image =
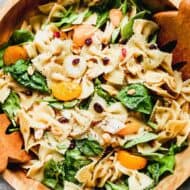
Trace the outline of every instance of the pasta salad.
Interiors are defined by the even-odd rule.
[[[34,16],[24,21],[20,29],[14,31],[8,42],[0,48],[0,93],[1,111],[6,113],[12,123],[8,130],[9,134],[19,129],[24,139],[24,149],[32,155],[32,159],[21,167],[26,171],[28,176],[41,182],[51,189],[56,190],[143,190],[154,189],[163,177],[172,173],[175,168],[175,155],[185,149],[188,145],[188,137],[190,129],[189,107],[190,97],[190,80],[182,81],[181,72],[172,67],[172,54],[158,48],[157,43],[158,25],[152,21],[151,12],[136,0],[117,0],[113,1],[105,0],[83,0],[58,0],[39,6]]]

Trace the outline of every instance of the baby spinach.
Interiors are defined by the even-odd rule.
[[[4,65],[4,61],[3,58],[5,50],[8,46],[10,44],[6,43],[2,45],[1,44],[0,51],[0,67],[1,69]]]
[[[72,10],[72,8],[70,9],[64,13],[60,21],[56,22],[55,23],[56,26],[58,27],[62,27],[67,26],[73,24],[81,24],[82,21],[89,17],[92,13],[89,9],[86,9],[84,12],[78,13]],[[76,23],[76,22],[79,17],[80,19],[79,23]]]
[[[95,82],[95,93],[98,93],[96,94],[106,100],[107,103],[110,104],[115,102],[118,101],[107,92],[103,89],[102,90],[101,84],[102,84],[100,80],[98,79],[96,79]]]
[[[44,167],[44,178],[42,182],[43,183],[49,187],[53,189],[58,189],[59,186],[63,187],[64,185],[65,172],[64,169],[63,161],[57,162],[52,159],[47,162],[46,163]]]
[[[98,142],[94,140],[82,139],[83,140],[78,140],[76,143],[77,146],[81,153],[86,156],[99,156],[101,153],[102,155],[103,149]]]
[[[45,93],[49,93],[49,90],[47,84],[46,79],[40,72],[36,71],[31,75],[28,74],[28,69],[30,65],[28,61],[20,60],[18,60],[14,65],[8,66],[4,68],[4,70],[6,73],[10,73],[10,74],[13,78],[16,81],[21,85],[25,87],[30,89],[39,91]]]
[[[163,152],[163,154],[157,153],[152,153],[155,154],[159,154],[163,156],[154,156],[148,157],[149,161],[149,163],[146,169],[146,173],[154,180],[154,184],[155,186],[164,175],[169,173],[169,174],[173,173],[175,165],[175,155],[178,153],[183,151],[188,145],[187,141],[186,141],[179,146],[174,142],[172,142],[169,146],[167,150],[167,152]],[[168,146],[168,142],[166,145]]]
[[[111,43],[116,43],[117,40],[120,34],[120,28],[116,28],[116,30],[115,28],[112,34],[111,41]]]
[[[77,182],[75,178],[75,175],[78,170],[91,162],[91,160],[86,157],[85,156],[81,154],[80,150],[76,147],[75,149],[71,150],[69,150],[66,152],[64,164],[65,173],[68,174],[65,177],[67,181],[75,182],[75,183]]]
[[[88,110],[90,103],[92,99],[93,95],[91,95],[91,96],[81,101],[80,101],[79,105],[79,109],[86,110]]]
[[[44,174],[44,178],[42,182],[49,187],[53,189],[58,190],[59,188],[63,189],[65,180],[70,182],[77,183],[77,181],[75,178],[76,172],[81,168],[90,163],[92,161],[88,158],[91,156],[96,156],[101,154],[103,150],[97,141],[86,139],[76,140],[76,147],[72,149],[68,149],[65,154],[65,159],[61,161],[57,162],[53,160],[49,160],[45,165]]]
[[[105,13],[99,13],[98,16],[96,26],[97,28],[101,28],[107,21],[109,17],[109,13],[107,12],[103,12]]]
[[[16,123],[14,119],[16,115],[20,108],[20,101],[19,97],[15,92],[11,92],[10,94],[3,104],[1,105],[2,109],[7,115],[11,121],[14,127],[16,127]]]
[[[175,164],[175,156],[173,155],[166,155],[160,158],[157,158],[154,162],[148,165],[147,170],[149,176],[154,180],[154,181],[156,185],[159,181],[160,177],[164,174],[170,172],[168,173],[173,173],[174,168]]]
[[[120,28],[121,28],[121,35],[123,41],[124,39],[124,41],[129,39],[133,34],[133,27],[135,19],[137,19],[144,18],[149,12],[148,13],[145,9],[144,11],[142,11],[136,14],[135,16],[128,20],[128,17],[124,17],[124,19],[122,20]]]
[[[12,36],[10,37],[9,42],[10,45],[14,45],[21,44],[25,42],[33,41],[34,37],[32,33],[30,31],[21,29],[22,30],[17,30],[13,32]]]
[[[111,182],[107,182],[105,186],[105,189],[108,190],[129,190],[128,185],[123,182],[124,183],[120,183],[116,184]]]
[[[72,182],[77,183],[77,180],[75,179],[75,175],[78,170],[92,161],[90,160],[84,156],[81,155],[80,151],[76,148],[72,150],[68,150],[65,155],[65,159],[62,161],[57,162],[53,160],[49,160],[45,165],[44,170],[44,178],[42,182],[49,187],[53,189],[59,189],[59,188],[63,189],[65,180],[68,181]]]
[[[151,95],[149,95],[149,91],[148,90],[144,85],[139,83],[134,83],[136,84],[130,84],[124,88],[118,93],[117,98],[121,103],[131,110],[139,112],[146,114],[151,114],[153,107],[153,103]]]
[[[134,138],[136,139],[131,140],[126,143],[125,142],[124,148],[125,148],[127,149],[132,147],[138,144],[139,144],[151,141],[157,138],[157,135],[153,133],[145,132],[143,134],[138,137]]]
[[[60,110],[65,109],[69,109],[74,108],[77,104],[78,106],[79,100],[76,100],[65,102],[58,101],[58,100],[52,97],[47,97],[49,98],[46,98],[41,101],[46,102],[50,105],[48,106],[50,106],[55,109]]]

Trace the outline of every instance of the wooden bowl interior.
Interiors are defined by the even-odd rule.
[[[45,0],[6,0],[5,5],[5,6],[0,12],[0,44],[6,43],[11,34],[15,29],[19,27],[23,20],[29,18],[35,12],[36,8],[39,4],[42,4],[48,2]]]

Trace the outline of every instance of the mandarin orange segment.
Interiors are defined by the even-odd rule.
[[[147,164],[147,160],[144,158],[139,156],[133,155],[128,152],[124,150],[120,150],[119,152],[118,150],[117,159],[120,163],[123,166],[129,169],[139,170],[145,168],[145,167]]]
[[[17,61],[21,59],[26,60],[28,57],[26,50],[23,47],[19,46],[8,46],[10,47],[6,48],[6,50],[5,50],[3,58],[5,65],[9,65],[13,64]]]
[[[58,83],[52,83],[51,87],[53,96],[59,100],[64,101],[70,101],[78,98],[80,95],[82,91],[82,90],[81,86],[77,83],[71,82],[62,82]]]
[[[118,131],[117,134],[117,135],[122,136],[134,134],[138,132],[141,126],[141,124],[138,120],[132,118],[128,119],[128,120],[125,127]]]

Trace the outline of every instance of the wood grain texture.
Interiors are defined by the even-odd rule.
[[[179,10],[173,11],[161,12],[154,15],[154,17],[155,21],[159,24],[160,28],[160,30],[158,38],[158,43],[160,47],[164,46],[168,43],[174,41],[178,42],[172,52],[173,54],[173,64],[185,63],[185,64],[181,69],[183,79],[186,80],[190,78],[190,45],[189,47],[190,41],[190,20],[189,22],[190,14],[190,0],[184,0],[180,2]]]
[[[0,44],[2,44],[6,42],[15,28],[19,27],[19,23],[20,25],[23,19],[24,20],[37,5],[40,4],[47,2],[47,0],[6,0],[6,1],[3,7],[0,11]]]
[[[152,10],[159,11],[157,10],[172,9],[179,8],[179,5],[181,0],[143,0],[144,3]]]
[[[26,177],[25,173],[21,171],[12,171],[7,169],[3,174],[4,175],[2,175],[5,180],[12,186],[13,186],[15,190],[49,190],[48,188],[43,185],[39,182]]]

